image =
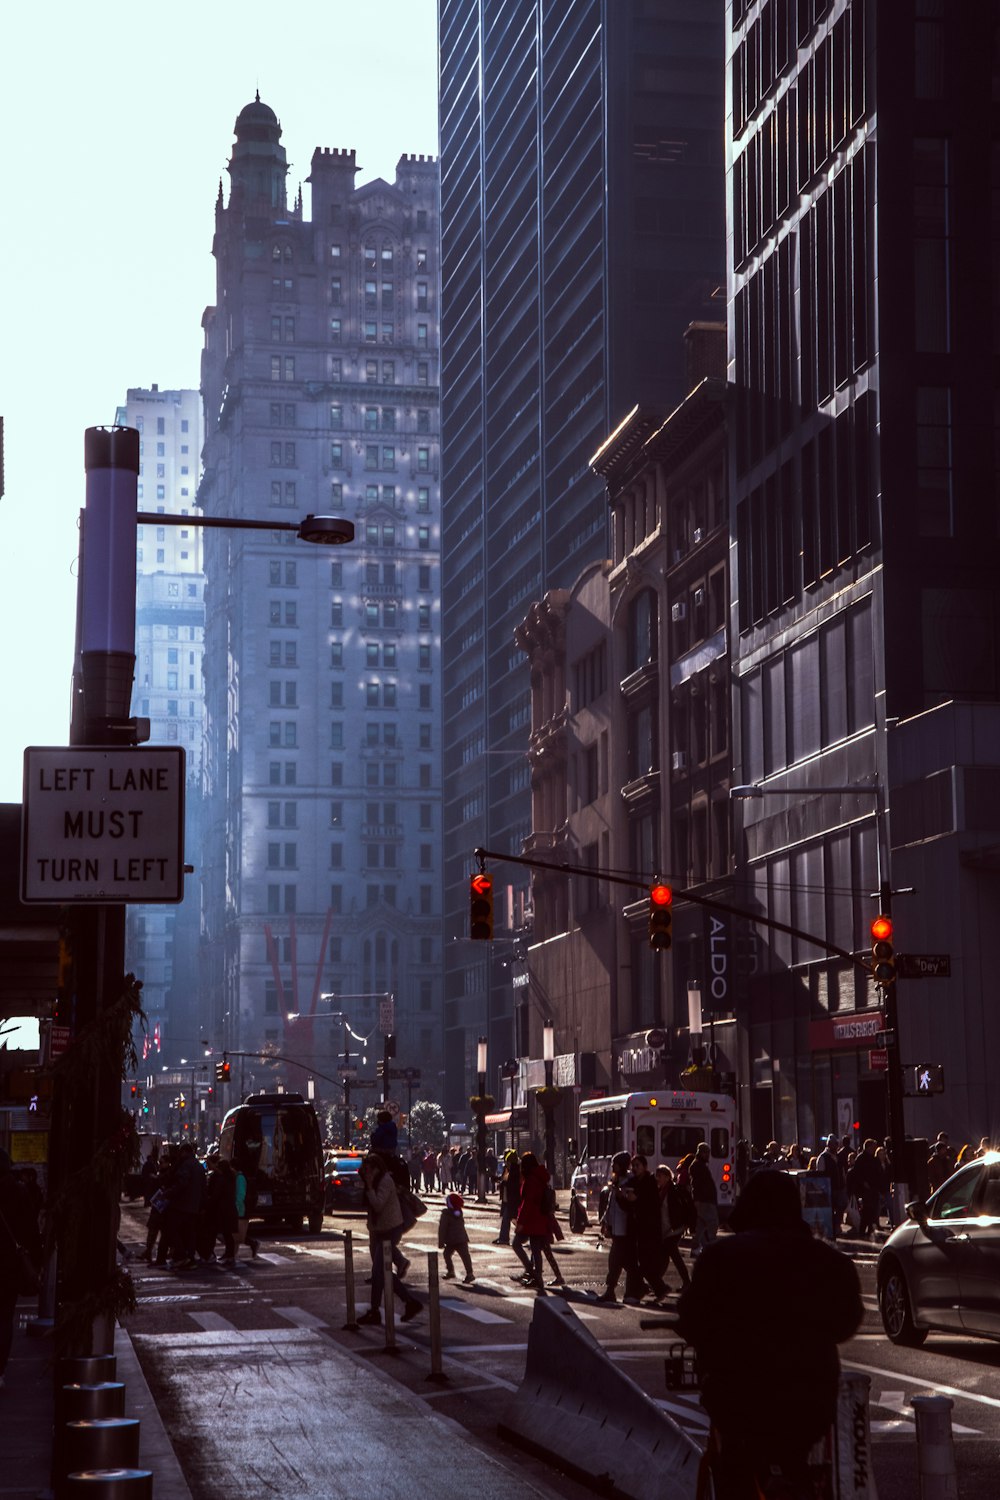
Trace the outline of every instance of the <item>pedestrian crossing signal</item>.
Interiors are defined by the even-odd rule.
[[[649,891],[648,936],[649,946],[655,951],[662,951],[670,948],[672,941],[672,888],[663,882],[656,882]]]
[[[494,934],[493,880],[491,876],[483,871],[471,876],[469,888],[470,900],[470,938],[474,940],[492,940]]]
[[[943,1066],[939,1064],[918,1064],[913,1067],[913,1095],[918,1096],[926,1096],[944,1092]]]

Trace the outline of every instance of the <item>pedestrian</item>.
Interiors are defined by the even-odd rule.
[[[446,1193],[452,1189],[452,1158],[449,1150],[445,1148],[438,1154],[438,1173],[441,1190]]]
[[[259,1241],[249,1235],[249,1216],[253,1206],[251,1199],[251,1186],[243,1170],[237,1167],[234,1170],[234,1202],[237,1220],[237,1228],[234,1243],[234,1261],[239,1247],[246,1243],[250,1249],[252,1259],[257,1260],[259,1252]]]
[[[543,1290],[542,1258],[544,1247],[549,1243],[551,1210],[546,1201],[546,1189],[549,1185],[549,1173],[530,1150],[522,1155],[520,1163],[521,1174],[520,1203],[514,1227],[513,1249],[524,1268],[523,1274],[514,1274],[512,1279],[521,1281],[537,1290]],[[524,1248],[525,1240],[529,1245],[530,1259]]]
[[[494,1147],[488,1146],[485,1153],[485,1173],[486,1181],[485,1188],[488,1195],[496,1189],[497,1165],[497,1160]]]
[[[684,1230],[689,1226],[683,1202],[674,1181],[674,1175],[669,1165],[661,1164],[656,1169],[656,1180],[660,1203],[661,1271],[666,1269],[668,1261],[673,1264],[681,1279],[682,1288],[689,1284],[690,1276],[685,1262],[680,1252],[679,1243]]]
[[[836,1413],[839,1373],[837,1346],[854,1335],[864,1315],[854,1262],[811,1234],[803,1220],[797,1184],[785,1174],[768,1172],[751,1177],[730,1218],[734,1234],[707,1247],[695,1266],[690,1286],[680,1296],[677,1332],[694,1347],[703,1404],[711,1420],[719,1447],[715,1463],[715,1493],[721,1500],[760,1494],[776,1466],[793,1496],[813,1495],[807,1463],[810,1448],[830,1430]]]
[[[830,1185],[830,1197],[832,1216],[832,1237],[836,1239],[839,1233],[842,1217],[847,1205],[847,1191],[845,1181],[836,1150],[837,1138],[829,1134],[822,1142],[823,1147],[816,1159],[816,1171],[828,1178]]]
[[[990,1143],[989,1137],[982,1137],[975,1155],[980,1158],[991,1152],[993,1148]]]
[[[464,1285],[472,1285],[475,1279],[469,1246],[469,1237],[464,1218],[464,1200],[461,1194],[451,1192],[446,1195],[445,1205],[440,1216],[438,1231],[438,1246],[442,1250],[446,1268],[442,1279],[455,1279],[453,1260],[457,1251],[465,1270]]]
[[[422,1188],[424,1149],[415,1145],[410,1152],[408,1165],[412,1192],[420,1193]]]
[[[385,1161],[377,1154],[368,1154],[362,1163],[359,1172],[364,1188],[370,1251],[372,1259],[371,1308],[357,1321],[362,1324],[381,1324],[381,1305],[384,1289],[384,1245],[388,1242],[395,1248],[403,1231],[404,1217],[395,1183]],[[422,1304],[405,1288],[397,1277],[391,1276],[393,1293],[405,1303],[401,1321],[408,1322],[422,1311]]]
[[[424,1187],[425,1193],[434,1190],[437,1165],[437,1158],[435,1153],[429,1146],[424,1155],[423,1165]]]
[[[223,1243],[223,1263],[230,1267],[236,1264],[236,1237],[239,1225],[236,1201],[236,1174],[230,1161],[216,1157],[210,1174],[209,1189],[214,1246],[214,1236],[221,1236]]]
[[[947,1137],[943,1140],[939,1137],[927,1161],[927,1173],[930,1189],[932,1193],[942,1186],[945,1181],[952,1175],[952,1167],[948,1153]]]
[[[631,1158],[631,1181],[627,1191],[632,1200],[633,1210],[629,1218],[629,1231],[634,1240],[634,1253],[639,1273],[658,1301],[667,1298],[668,1290],[662,1276],[662,1263],[661,1204],[655,1177],[649,1172],[646,1155],[638,1153]]]
[[[878,1228],[879,1203],[884,1183],[884,1173],[877,1157],[877,1142],[872,1138],[866,1138],[852,1168],[850,1186],[858,1202],[860,1217],[858,1232],[860,1236],[867,1237]]]
[[[938,1133],[932,1149],[936,1149],[939,1145],[943,1145],[944,1149],[944,1154],[946,1158],[951,1172],[955,1170],[955,1153],[950,1144],[950,1139],[947,1133],[942,1131]]]
[[[499,1188],[500,1204],[500,1224],[498,1237],[492,1242],[496,1245],[510,1245],[510,1236],[511,1224],[516,1218],[520,1203],[520,1186],[521,1178],[519,1161],[515,1150],[509,1149],[504,1153],[503,1166]]]
[[[625,1271],[625,1287],[624,1302],[637,1305],[643,1288],[636,1257],[636,1241],[630,1230],[630,1217],[634,1209],[634,1197],[630,1196],[630,1158],[627,1152],[619,1152],[612,1158],[611,1167],[612,1176],[601,1231],[610,1241],[605,1290],[596,1299],[601,1302],[617,1303],[616,1289],[621,1275]]]
[[[12,1345],[17,1301],[22,1292],[22,1251],[31,1265],[38,1269],[41,1263],[41,1247],[37,1220],[28,1195],[12,1173],[9,1154],[0,1148],[0,1388],[4,1383],[4,1374]]]
[[[185,1142],[179,1147],[177,1168],[173,1181],[167,1189],[169,1212],[169,1229],[174,1256],[172,1270],[187,1270],[198,1264],[196,1253],[199,1221],[206,1190],[206,1176],[190,1142]]]
[[[389,1110],[384,1109],[377,1112],[375,1128],[371,1134],[370,1148],[384,1153],[396,1154],[398,1149],[398,1129]]]
[[[893,1193],[894,1180],[891,1137],[885,1137],[881,1146],[877,1148],[876,1155],[882,1170],[883,1182],[879,1203],[879,1214],[885,1213],[890,1227],[895,1227],[895,1209]]]
[[[691,1192],[695,1207],[696,1221],[692,1251],[692,1258],[697,1258],[708,1244],[715,1240],[718,1232],[719,1222],[717,1189],[710,1165],[710,1147],[705,1140],[698,1144],[690,1170]]]

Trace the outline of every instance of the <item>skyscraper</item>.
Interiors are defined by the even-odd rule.
[[[512,638],[528,603],[555,587],[569,587],[585,565],[607,554],[606,498],[587,461],[636,402],[668,410],[684,396],[681,332],[692,319],[711,314],[724,271],[724,18],[721,0],[693,8],[680,0],[439,0],[442,233],[442,338],[444,759],[445,1047],[450,1104],[462,1108],[474,1066],[477,1033],[489,1035],[491,1070],[527,1043],[516,1027],[511,959],[528,921],[525,880],[497,867],[498,927],[508,942],[470,947],[466,927],[467,879],[476,845],[517,855],[530,826],[530,686],[527,662]]]
[[[205,1032],[216,1045],[249,1052],[269,1048],[328,1072],[343,1037],[340,1023],[318,1018],[340,1011],[363,1036],[376,1031],[381,995],[395,995],[399,1062],[422,1068],[428,1094],[437,1092],[440,1011],[439,780],[438,168],[434,158],[402,156],[393,182],[376,179],[357,187],[354,151],[316,149],[311,163],[312,217],[286,199],[286,163],[278,118],[258,97],[237,117],[227,203],[220,187],[216,213],[217,299],[206,312],[202,383],[206,414],[205,470],[199,498],[208,516],[298,521],[306,512],[344,514],[356,522],[356,542],[339,552],[301,546],[292,533],[214,529],[206,540],[206,688],[209,716],[206,786],[210,819],[204,854],[205,990],[213,1008]]]
[[[886,1133],[886,1061],[943,1063],[948,1087],[934,1117],[922,1100],[905,1122],[915,1136],[945,1127],[964,1139],[997,1117],[1000,1099],[986,1059],[998,1040],[987,958],[996,921],[995,748],[998,698],[997,356],[1000,158],[996,5],[977,0],[957,8],[932,0],[807,0],[797,5],[731,3],[728,48],[731,83],[729,353],[738,416],[730,466],[735,600],[731,623],[736,683],[735,782],[753,789],[738,824],[742,872],[758,912],[818,937],[819,944],[773,930],[762,944],[746,1024],[744,1133],[756,1140],[814,1141],[826,1130]],[[899,1026],[887,1058],[874,1040],[886,1030],[888,994],[872,982],[870,921],[891,902],[900,952],[950,955],[956,980],[900,981]]]
[[[205,715],[202,675],[204,632],[204,587],[202,533],[200,527],[144,524],[136,529],[136,655],[133,712],[150,721],[150,743],[182,745],[186,753],[185,840],[189,850],[199,847],[201,831],[201,773]],[[127,931],[127,964],[143,979],[143,1003],[153,1032],[157,1025],[170,1054],[178,1056],[198,1042],[195,1003],[197,997],[199,908],[196,880],[190,880],[183,905],[129,908]],[[196,504],[202,441],[201,400],[196,390],[161,390],[154,384],[151,389],[129,388],[125,404],[117,408],[116,423],[138,428],[140,449],[138,500],[141,511],[199,516]]]

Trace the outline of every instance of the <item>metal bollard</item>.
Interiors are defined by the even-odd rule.
[[[920,1500],[957,1500],[958,1490],[953,1436],[951,1423],[952,1399],[942,1395],[917,1395],[910,1399],[915,1412]]]
[[[345,1229],[344,1234],[345,1272],[345,1289],[347,1321],[343,1328],[348,1331],[357,1331],[359,1327],[357,1320],[355,1278],[353,1254],[353,1231]]]
[[[394,1289],[392,1258],[393,1245],[389,1237],[382,1241],[384,1277],[383,1299],[385,1326],[385,1351],[396,1352]]]
[[[153,1476],[151,1471],[139,1469],[118,1468],[117,1469],[89,1470],[70,1474],[66,1481],[66,1495],[73,1497],[87,1497],[91,1500],[152,1500],[153,1490]]]
[[[833,1463],[836,1500],[877,1500],[872,1461],[869,1410],[870,1377],[860,1372],[841,1370],[836,1418],[833,1436]]]
[[[59,1447],[56,1465],[56,1500],[66,1495],[67,1474],[87,1471],[138,1467],[140,1422],[134,1418],[110,1418],[66,1423],[58,1435]]]
[[[125,1384],[114,1380],[97,1383],[73,1383],[64,1385],[56,1390],[55,1405],[55,1426],[57,1431],[67,1422],[119,1417],[125,1416]]]
[[[67,1384],[93,1384],[115,1380],[117,1373],[117,1358],[113,1355],[69,1356],[60,1358],[57,1362],[57,1387]]]
[[[431,1365],[429,1379],[443,1383],[448,1379],[443,1370],[438,1256],[436,1251],[428,1251],[427,1256],[429,1329],[430,1339]]]

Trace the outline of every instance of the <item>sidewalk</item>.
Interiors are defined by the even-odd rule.
[[[472,1493],[480,1500],[543,1500],[553,1492],[537,1487],[489,1453],[459,1427],[365,1359],[323,1339],[321,1388],[290,1394],[303,1444],[295,1459],[301,1463],[296,1500],[329,1500],[331,1472],[349,1478],[353,1500],[378,1500],[416,1495],[434,1495],[437,1500],[465,1500]],[[35,1500],[50,1495],[53,1410],[52,1339],[30,1335],[25,1328],[36,1313],[33,1299],[21,1299],[13,1345],[0,1398],[0,1497],[4,1500]],[[140,1418],[140,1467],[152,1470],[155,1500],[193,1500],[190,1491],[142,1371],[129,1332],[116,1329],[117,1378],[125,1383],[125,1415]],[[276,1368],[260,1361],[260,1351],[247,1340],[241,1396],[250,1406],[267,1408]],[[234,1444],[228,1493],[242,1494],[238,1444]],[[236,1335],[232,1352],[237,1355],[244,1336]],[[198,1500],[211,1500],[203,1488]]]

